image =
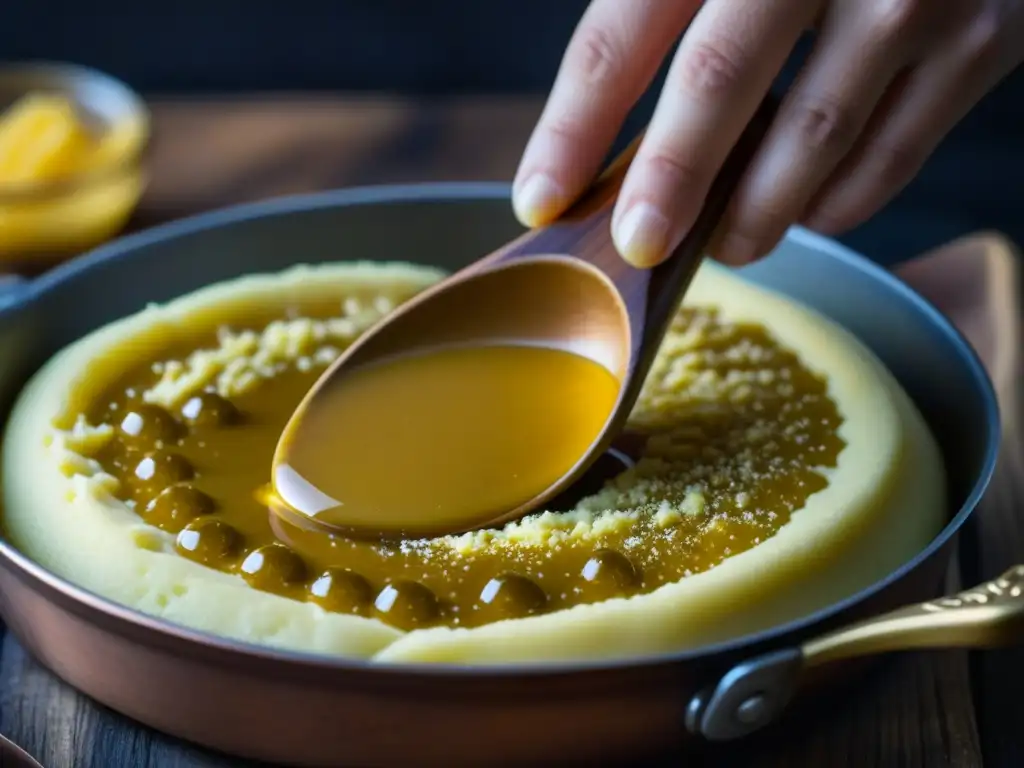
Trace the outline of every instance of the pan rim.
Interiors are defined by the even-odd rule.
[[[203,632],[121,605],[53,574],[0,537],[0,563],[37,588],[42,585],[63,608],[92,623],[113,621],[150,644],[185,643],[190,654],[211,653],[240,662],[272,665],[283,673],[305,669],[320,674],[371,674],[376,678],[397,676],[408,682],[409,677],[530,678],[660,668],[781,644],[790,636],[799,635],[884,591],[952,541],[977,507],[994,474],[1002,430],[995,388],[971,345],[939,310],[892,273],[838,242],[795,225],[786,235],[786,240],[823,253],[871,276],[927,317],[959,353],[984,402],[985,426],[989,436],[982,467],[962,505],[926,547],[881,579],[850,596],[793,621],[714,644],[674,652],[618,659],[474,665],[427,663],[384,663],[269,647]],[[427,182],[410,184],[364,186],[286,196],[230,206],[176,220],[113,241],[61,265],[23,286],[20,297],[0,309],[0,318],[27,310],[41,295],[97,265],[129,257],[141,247],[267,216],[363,205],[427,202],[471,202],[509,200],[511,185],[501,182]]]

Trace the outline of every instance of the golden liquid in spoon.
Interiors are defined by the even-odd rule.
[[[532,346],[490,345],[445,348],[377,361],[354,370],[312,398],[282,439],[274,462],[273,489],[292,509],[323,524],[343,530],[419,534],[466,530],[477,527],[535,498],[571,470],[603,430],[619,395],[619,380],[602,365],[570,351]]]

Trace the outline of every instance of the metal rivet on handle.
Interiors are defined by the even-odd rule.
[[[777,717],[794,693],[802,666],[802,657],[799,649],[788,649],[769,653],[735,666],[724,675],[717,684],[704,689],[691,698],[686,708],[685,724],[688,731],[712,741],[724,741],[742,737],[765,726]]]
[[[738,721],[746,725],[754,725],[759,723],[765,717],[767,709],[767,702],[763,694],[758,694],[747,699],[738,706],[736,712],[736,717]]]

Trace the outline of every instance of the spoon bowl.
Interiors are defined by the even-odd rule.
[[[440,284],[399,309],[387,321],[355,343],[336,364],[348,372],[391,360],[449,349],[474,349],[517,346],[563,351],[590,361],[613,375],[617,396],[602,402],[603,410],[592,417],[598,433],[586,441],[586,453],[558,471],[558,482],[534,484],[539,489],[510,506],[499,505],[490,509],[461,508],[457,514],[425,518],[421,510],[399,505],[399,514],[388,515],[386,532],[372,516],[363,521],[355,512],[342,514],[338,523],[330,520],[338,502],[321,491],[319,487],[292,468],[295,446],[282,441],[275,459],[273,482],[276,493],[286,504],[273,506],[279,513],[283,505],[312,517],[318,525],[359,536],[375,536],[392,532],[402,535],[433,535],[476,528],[483,512],[494,523],[515,518],[552,499],[587,470],[591,452],[602,453],[618,431],[617,406],[624,394],[630,364],[631,326],[621,295],[603,271],[579,259],[561,256],[538,256],[462,273],[456,280]],[[330,395],[330,389],[345,381],[344,377],[323,375],[296,411],[284,434],[299,427],[294,424]],[[572,396],[572,386],[560,375],[547,375],[542,383],[556,399]],[[524,463],[533,461],[529,448],[517,457]]]
[[[620,258],[610,237],[612,209],[639,139],[621,154],[562,218],[550,225],[529,232],[412,299],[368,331],[328,367],[291,416],[275,452],[271,477],[281,504],[337,532],[358,536],[403,537],[458,533],[499,524],[523,516],[568,489],[607,448],[626,423],[668,325],[725,211],[733,191],[775,113],[770,98],[759,109],[724,164],[693,227],[668,259],[653,270],[636,269]]]

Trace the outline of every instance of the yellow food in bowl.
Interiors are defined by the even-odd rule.
[[[137,158],[148,132],[144,118],[123,119],[112,125],[94,124],[84,118],[71,100],[60,94],[39,93],[26,95],[0,115],[0,258],[16,258],[33,254],[60,255],[97,244],[122,229],[140,197],[144,184]]]
[[[4,524],[12,543],[49,569],[110,599],[187,626],[256,643],[387,662],[505,663],[620,658],[701,646],[793,619],[854,593],[890,572],[925,546],[945,522],[944,474],[936,445],[917,409],[878,360],[852,336],[825,318],[711,263],[702,266],[667,335],[630,422],[644,443],[637,464],[570,508],[546,510],[493,530],[396,542],[352,540],[291,524],[270,512],[266,487],[274,445],[292,409],[328,362],[382,315],[441,277],[433,270],[399,264],[338,264],[253,276],[210,287],[111,324],[68,347],[39,371],[22,393],[9,422],[3,449]]]

